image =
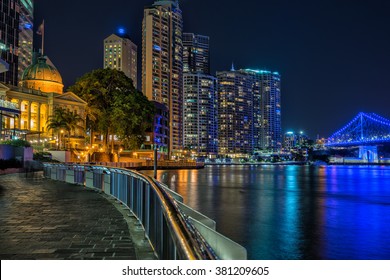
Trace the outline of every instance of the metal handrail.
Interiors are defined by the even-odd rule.
[[[45,163],[44,166],[44,175],[49,178],[93,187],[99,189],[116,198],[129,207],[141,222],[145,230],[145,234],[149,239],[157,254],[160,259],[212,260],[219,259],[211,247],[205,240],[191,221],[183,212],[174,198],[150,177],[138,172],[124,169],[99,166]],[[92,172],[93,176],[92,179],[87,177],[87,172]],[[107,177],[110,180],[105,187]],[[55,169],[55,176],[51,173]],[[151,225],[151,220],[155,221]]]
[[[181,210],[171,195],[164,190],[149,177],[137,172],[133,172],[139,175],[144,177],[151,185],[158,194],[162,202],[166,209],[166,213],[170,219],[168,219],[171,228],[175,233],[177,241],[180,245],[180,247],[183,251],[185,253],[186,259],[192,260],[199,259],[216,259],[218,258],[215,254],[211,248],[192,224],[187,218]]]

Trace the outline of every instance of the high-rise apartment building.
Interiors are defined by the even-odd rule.
[[[166,105],[169,111],[169,124],[170,130],[169,151],[171,157],[174,152],[182,149],[183,145],[182,111],[183,97],[183,53],[182,32],[183,26],[182,13],[179,6],[178,1],[156,1],[153,5],[145,8],[142,28],[143,32],[142,59],[142,90],[149,100],[159,102]]]
[[[215,77],[210,75],[209,48],[209,37],[201,35],[196,35],[192,33],[183,33],[183,61],[184,93],[183,109],[184,115],[183,126],[184,132],[183,136],[185,148],[190,149],[200,155],[216,154],[217,150],[217,130],[218,126],[217,119],[216,92],[217,86]]]
[[[258,70],[244,69],[246,70],[239,70],[244,73],[248,73],[254,77],[254,108],[256,112],[257,121],[255,119],[255,134],[259,136],[254,146],[257,148],[272,150],[279,150],[282,146],[281,110],[281,77],[279,73],[265,70]],[[256,123],[260,120],[260,124]]]
[[[0,74],[0,82],[11,84],[16,86],[18,81],[18,57],[19,35],[19,27],[20,5],[20,1],[6,0],[2,0],[0,6],[0,48],[1,56],[0,58],[8,64],[8,71]]]
[[[217,72],[218,84],[218,127],[219,131],[218,136],[219,153],[226,155],[244,153],[252,153],[257,150],[262,149],[276,151],[280,150],[282,146],[281,117],[281,80],[280,73],[263,70],[254,70],[248,69],[235,71],[233,68],[231,71]]]
[[[21,0],[20,3],[19,29],[19,40],[18,63],[18,81],[21,80],[22,75],[25,69],[32,64],[33,48],[33,20],[34,4],[33,0]]]
[[[209,36],[198,35],[191,33],[183,33],[183,73],[199,73],[210,74],[209,44]]]
[[[199,155],[217,154],[217,119],[216,78],[209,75],[198,73],[184,73],[184,121],[183,125],[184,129],[184,148],[189,149],[195,152]]]
[[[255,149],[279,150],[282,146],[281,110],[281,77],[279,73],[265,70],[258,70],[246,69],[244,70],[240,70],[241,73],[245,73],[253,77],[254,111],[254,131]]]
[[[116,69],[124,72],[126,76],[132,79],[135,88],[137,88],[137,46],[132,42],[130,38],[123,29],[119,29],[117,33],[111,35],[104,39],[104,68]]]
[[[218,153],[222,155],[230,155],[247,154],[252,153],[254,148],[253,131],[253,80],[252,76],[232,69],[232,71],[217,72],[218,86],[218,92],[217,96],[218,104]]]

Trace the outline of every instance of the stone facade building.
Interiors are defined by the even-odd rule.
[[[69,136],[67,131],[61,132],[60,136],[64,142],[62,146],[68,149],[83,149],[85,145],[85,107],[88,104],[72,92],[63,92],[63,88],[62,77],[56,68],[47,64],[45,57],[39,57],[36,61],[25,70],[18,87],[8,84],[0,83],[0,97],[4,106],[0,107],[2,118],[1,131],[0,129],[1,139],[10,139],[16,137],[25,139],[34,143],[42,144],[46,147],[55,148],[58,144],[59,139],[56,139],[56,133],[47,129],[47,122],[56,107],[60,107],[67,110],[78,114],[84,120],[79,123],[81,128],[71,131]],[[6,113],[9,104],[20,113],[9,114]]]

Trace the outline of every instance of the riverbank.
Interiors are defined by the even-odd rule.
[[[291,161],[288,161],[284,162],[265,162],[247,163],[205,163],[205,166],[236,166],[234,165],[241,166],[253,166],[272,165],[305,165],[308,163],[306,162]]]
[[[188,170],[199,169],[203,169],[205,166],[206,165],[188,166],[177,165],[175,166],[157,166],[157,170]],[[154,170],[154,167],[152,166],[141,166],[137,167],[125,167],[126,169],[138,171],[145,170]]]

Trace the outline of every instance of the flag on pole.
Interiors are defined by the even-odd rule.
[[[44,32],[44,19],[42,23],[38,28],[38,29],[36,33],[39,35],[42,35]]]
[[[42,39],[42,46],[41,53],[43,56],[44,52],[44,39],[45,35],[44,30],[44,20],[43,20],[41,25],[39,27],[36,33],[42,36],[41,41]]]

